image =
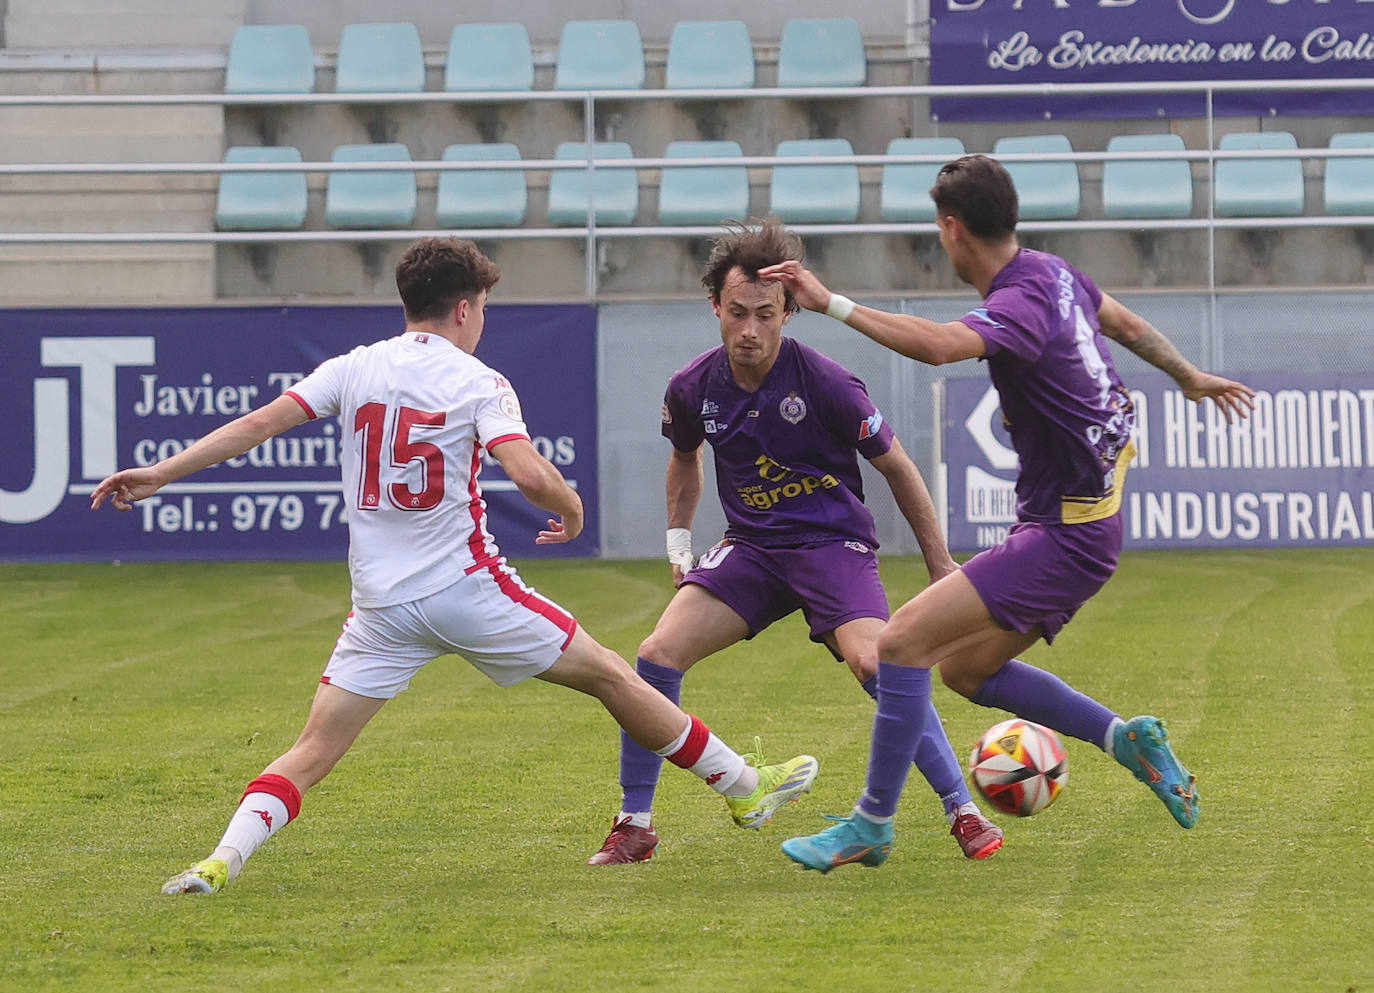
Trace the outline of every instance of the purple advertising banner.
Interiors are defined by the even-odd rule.
[[[931,0],[931,82],[938,85],[1250,80],[1254,90],[1216,93],[1214,111],[1218,115],[1297,113],[1352,115],[1374,112],[1374,91],[1280,92],[1263,90],[1263,82],[1374,77],[1374,3],[1369,0]],[[1206,113],[1203,93],[1078,96],[948,97],[932,101],[932,115],[939,120],[1023,120],[1027,119],[1202,116]]]
[[[1239,376],[1258,392],[1252,416],[1229,425],[1214,405],[1188,402],[1170,378],[1157,374],[1133,375],[1128,380],[1137,409],[1137,457],[1128,470],[1123,508],[1128,548],[1331,546],[1374,544],[1374,374],[1262,374]],[[997,395],[987,379],[949,379],[943,384],[942,445],[946,469],[949,542],[952,549],[972,552],[1000,542],[1015,519],[1017,458],[1004,429]]]
[[[345,558],[347,506],[340,492],[339,449],[351,439],[334,418],[311,421],[246,453],[167,487],[127,513],[88,510],[94,484],[118,468],[147,465],[173,454],[219,425],[278,396],[328,357],[400,332],[404,321],[399,307],[290,307],[250,308],[0,310],[6,353],[0,369],[0,414],[8,428],[0,442],[0,560],[61,561]],[[586,505],[586,530],[572,543],[544,546],[533,541],[549,515],[526,503],[490,457],[480,475],[493,533],[504,553],[513,557],[598,555],[597,511],[596,316],[591,306],[491,305],[478,357],[507,377],[519,393],[534,444],[575,485]]]

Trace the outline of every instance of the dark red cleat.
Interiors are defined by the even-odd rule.
[[[636,827],[627,817],[613,822],[613,828],[599,851],[590,858],[587,864],[596,866],[603,865],[626,864],[646,861],[651,858],[659,841],[658,835],[652,825],[646,828]]]
[[[989,857],[1002,847],[1004,834],[1001,829],[978,813],[967,813],[957,816],[950,832],[958,842],[965,856],[971,859],[983,860]]]

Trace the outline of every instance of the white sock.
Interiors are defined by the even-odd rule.
[[[239,874],[245,861],[274,834],[290,820],[286,804],[279,798],[270,794],[254,792],[246,795],[231,818],[224,834],[212,857],[225,859],[229,866],[229,878],[233,879]]]
[[[702,779],[718,793],[730,796],[744,796],[754,791],[758,782],[757,771],[746,764],[742,756],[727,746],[696,717],[689,715],[688,724],[674,740],[655,752],[674,764],[687,769]]]
[[[650,827],[652,822],[652,811],[629,812],[622,810],[616,818],[617,822],[628,819],[631,825],[639,828],[646,829]]]
[[[1121,718],[1117,717],[1110,723],[1103,740],[1102,747],[1105,753],[1115,759],[1114,744],[1115,734],[1117,727],[1121,726],[1124,722]]]

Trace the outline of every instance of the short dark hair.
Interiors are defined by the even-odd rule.
[[[473,299],[484,290],[489,290],[500,280],[500,270],[473,242],[451,238],[421,238],[410,246],[397,264],[395,272],[396,284],[408,321],[423,321],[443,318],[464,298]]]
[[[940,216],[951,215],[958,217],[970,233],[985,240],[999,241],[1014,234],[1019,217],[1019,201],[1011,176],[999,162],[987,156],[975,154],[962,157],[941,167],[930,193]]]
[[[759,269],[789,260],[802,261],[804,254],[802,238],[786,229],[775,216],[762,219],[752,217],[748,222],[726,221],[726,232],[713,239],[701,283],[708,291],[713,302],[718,304],[727,276],[733,268],[739,267],[750,281],[758,281]],[[786,313],[795,313],[800,309],[790,293],[784,288]]]

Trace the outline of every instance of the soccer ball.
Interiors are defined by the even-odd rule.
[[[1066,752],[1054,731],[1040,725],[1014,718],[994,725],[980,737],[969,759],[969,780],[984,798],[1000,811],[1017,816],[1029,816],[1046,808],[1060,793],[1067,781],[1068,763]]]

